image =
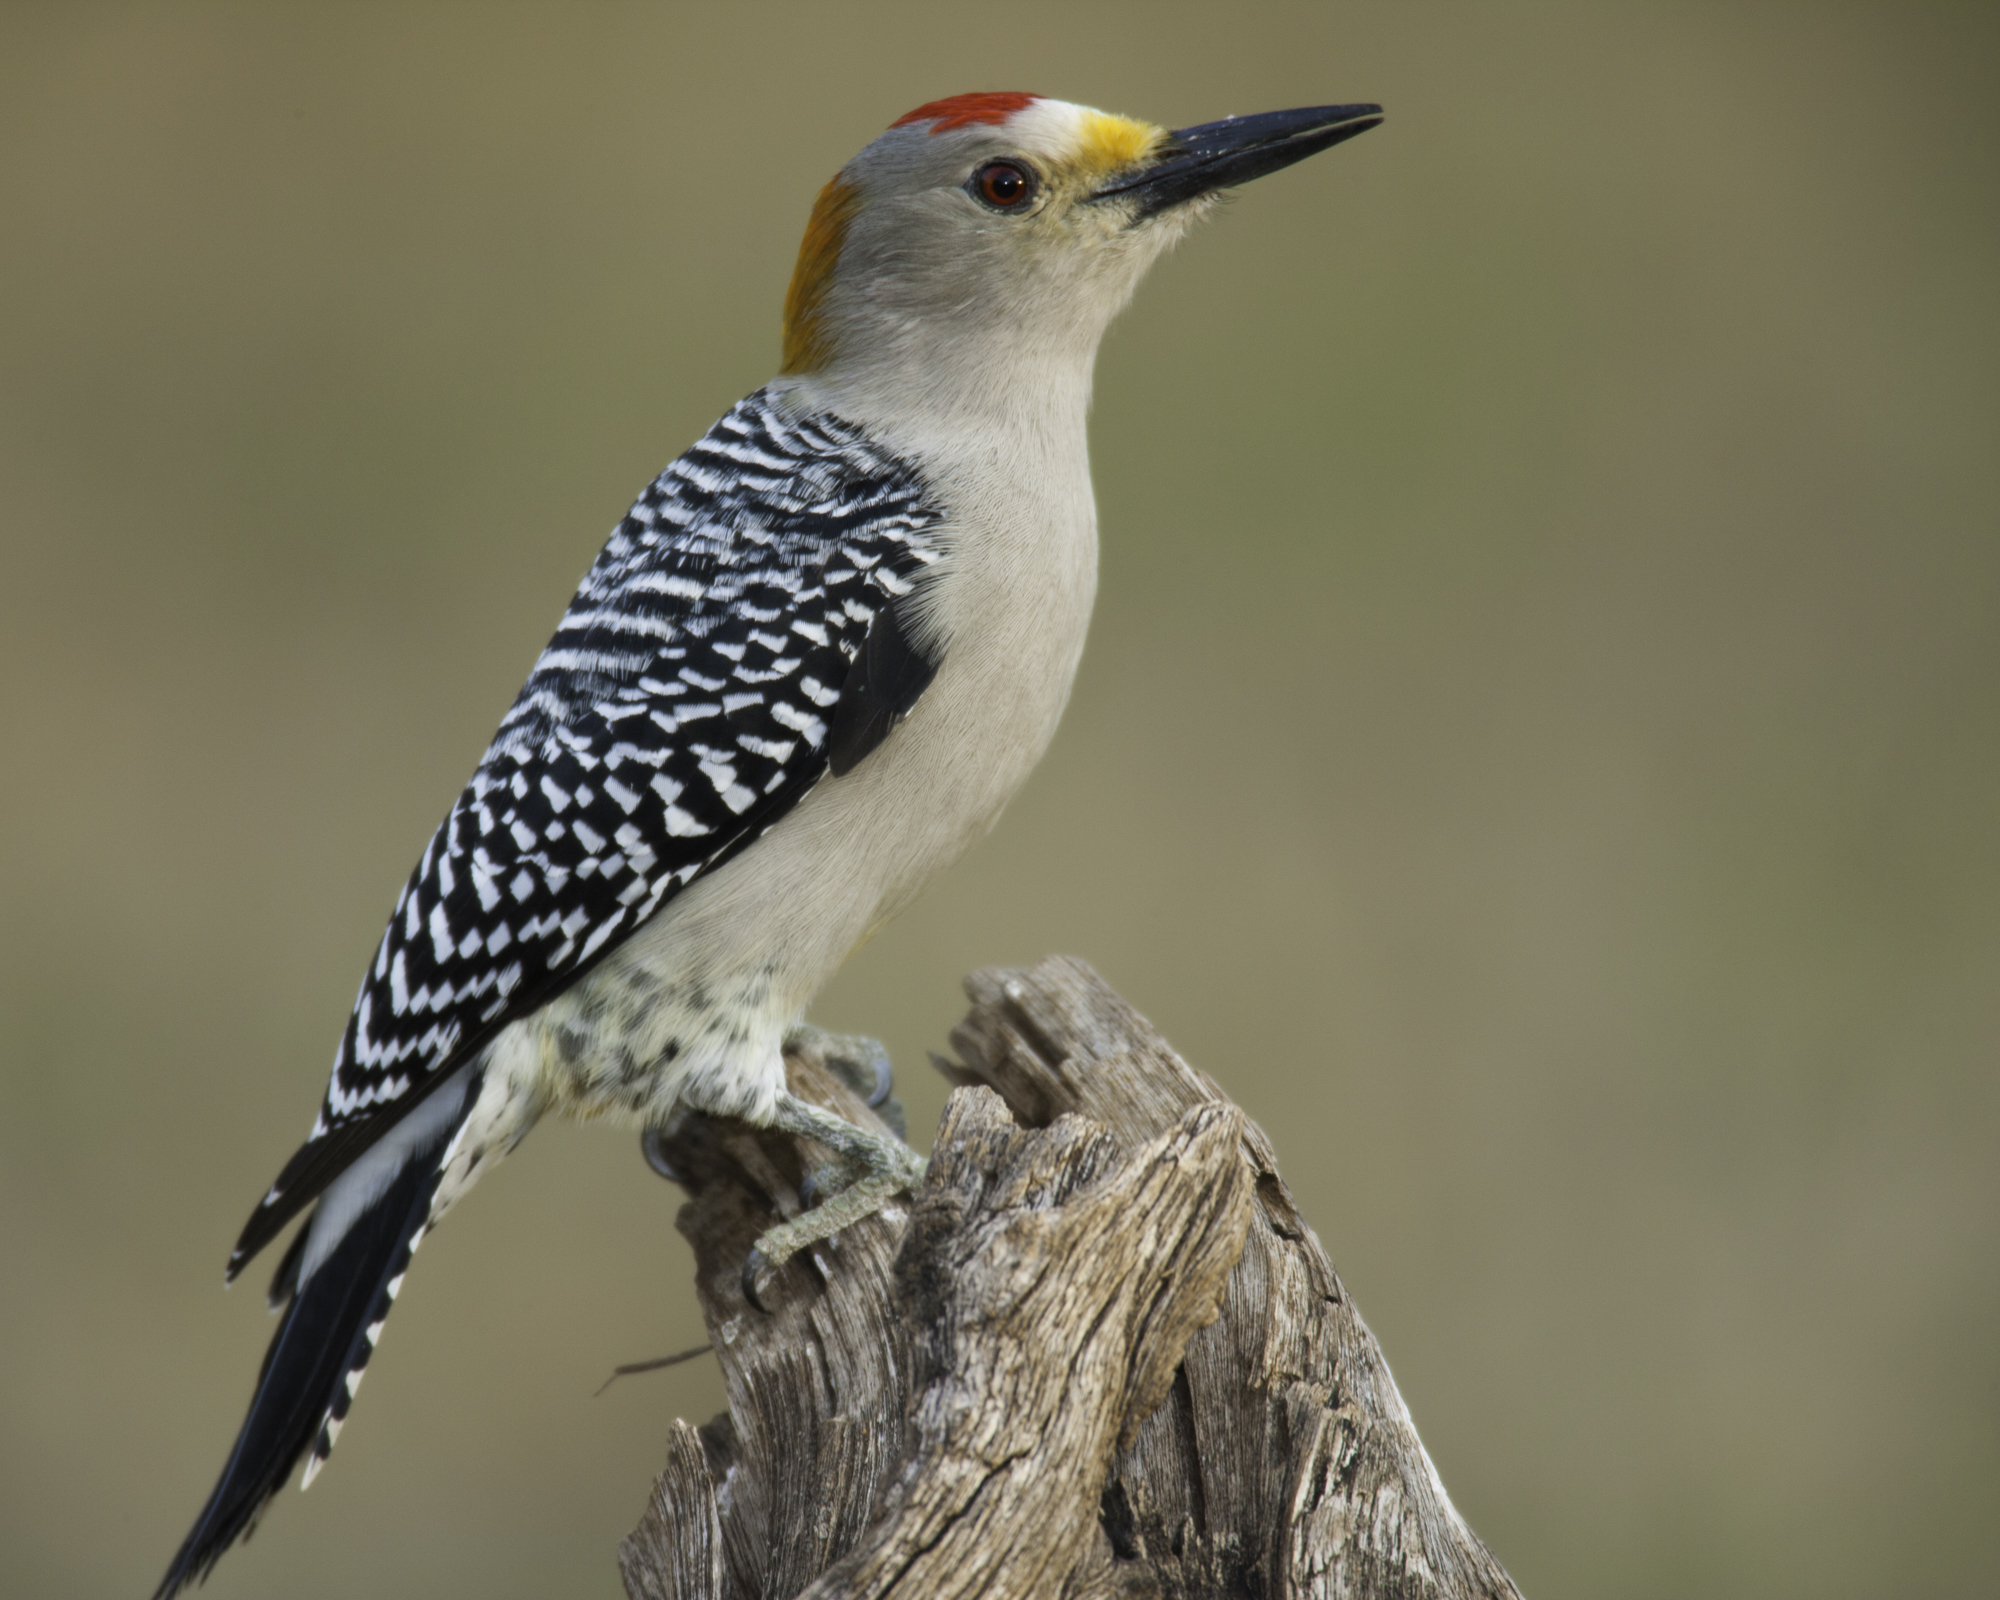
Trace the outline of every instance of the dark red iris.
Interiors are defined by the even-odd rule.
[[[974,185],[980,198],[993,208],[1005,210],[1018,208],[1030,198],[1033,190],[1032,178],[1024,168],[1014,162],[996,161],[982,167],[975,176]]]

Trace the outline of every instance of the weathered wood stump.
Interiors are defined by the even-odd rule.
[[[1450,1503],[1376,1345],[1279,1175],[1267,1137],[1084,964],[1058,957],[1027,971],[979,973],[967,982],[974,1008],[952,1037],[962,1062],[936,1062],[955,1081],[922,1193],[790,1263],[764,1287],[767,1315],[744,1302],[739,1271],[753,1240],[777,1216],[797,1214],[800,1178],[826,1156],[787,1137],[694,1117],[663,1150],[691,1196],[678,1221],[697,1252],[697,1289],[727,1387],[729,1411],[699,1429],[677,1421],[647,1514],[620,1550],[630,1600],[788,1600],[794,1596],[1518,1597],[1518,1590]],[[859,1122],[873,1116],[853,1088],[818,1060],[789,1061],[794,1090]]]

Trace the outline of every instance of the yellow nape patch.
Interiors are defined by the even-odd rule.
[[[830,352],[821,317],[824,300],[839,257],[847,226],[859,207],[859,192],[838,174],[821,190],[810,216],[784,304],[781,372],[788,375],[811,372],[823,364]]]
[[[1089,176],[1107,174],[1135,164],[1150,154],[1166,136],[1166,131],[1152,124],[1092,109],[1084,109],[1079,128],[1077,163]]]

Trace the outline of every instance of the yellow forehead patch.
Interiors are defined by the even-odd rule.
[[[1088,177],[1106,174],[1130,166],[1144,158],[1167,136],[1165,130],[1148,123],[1092,109],[1083,109],[1079,121],[1076,163]]]

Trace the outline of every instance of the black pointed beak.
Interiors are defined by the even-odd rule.
[[[1232,118],[1173,131],[1142,169],[1127,174],[1095,193],[1094,200],[1129,196],[1138,203],[1135,221],[1218,189],[1241,184],[1294,163],[1373,128],[1383,120],[1382,108],[1371,103],[1286,110]]]

